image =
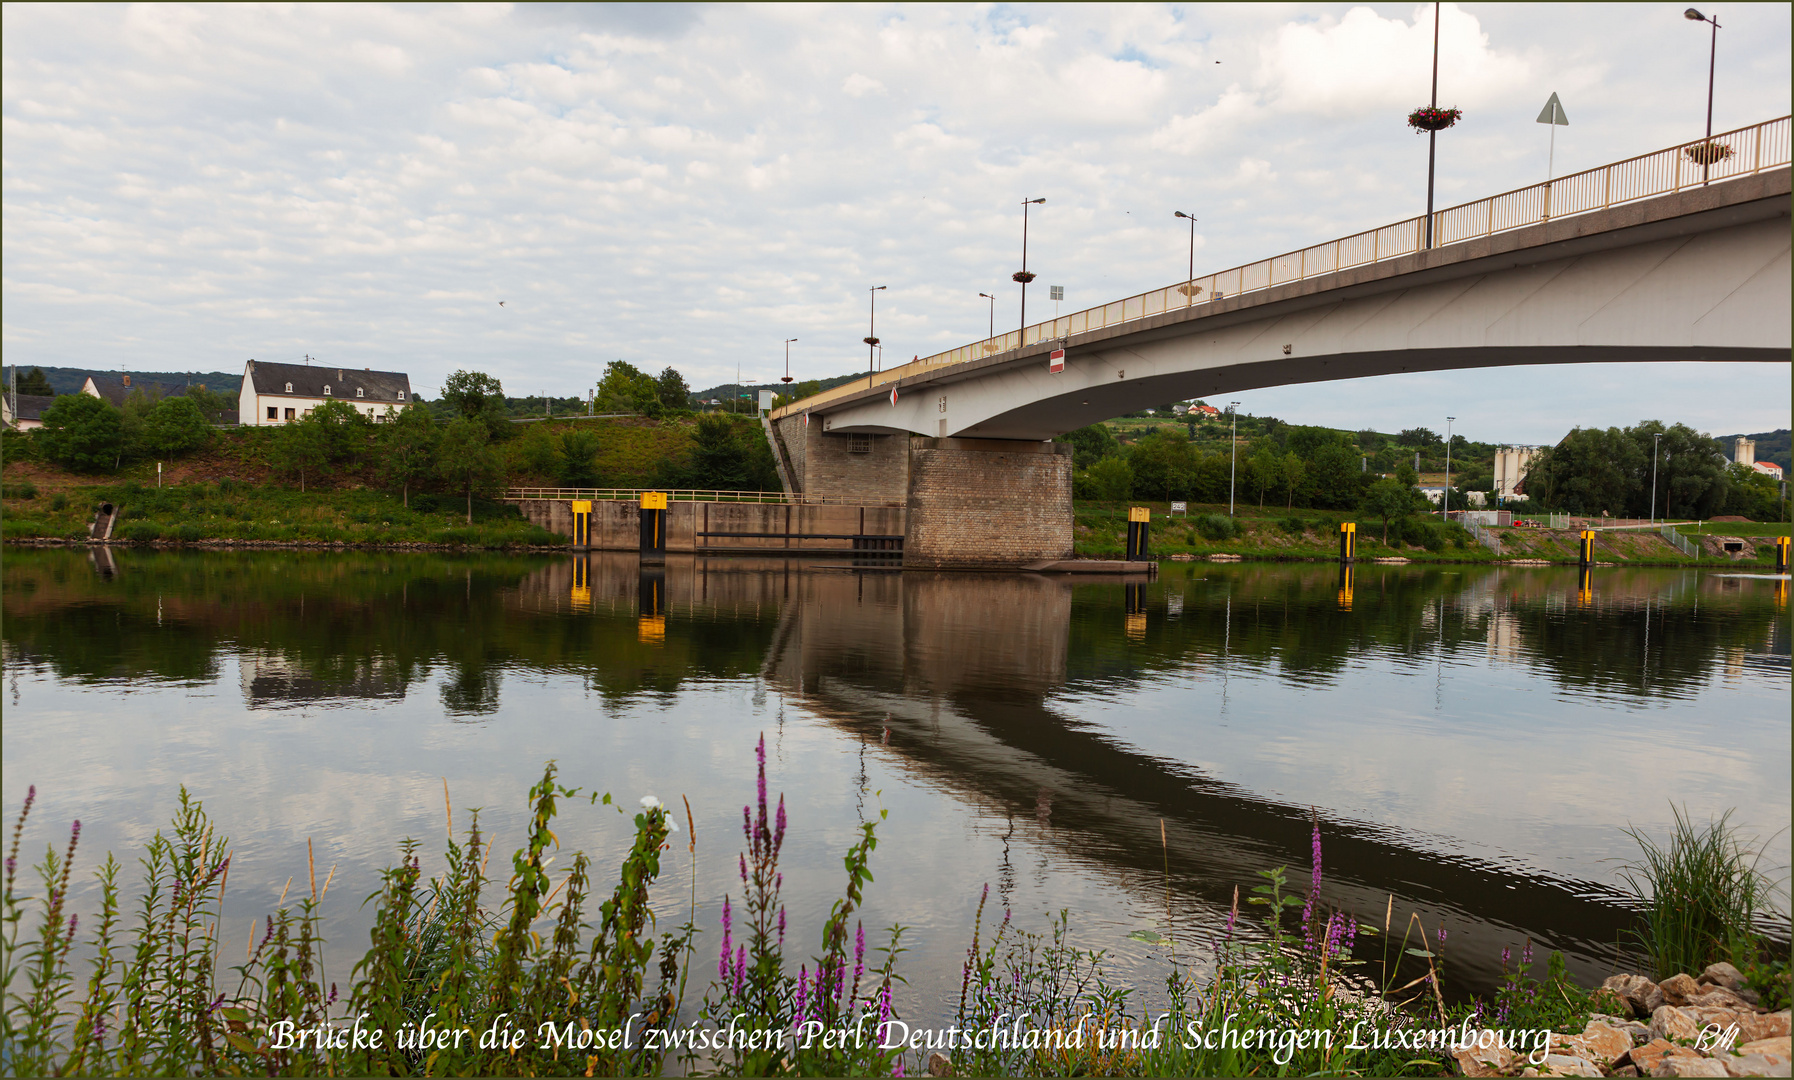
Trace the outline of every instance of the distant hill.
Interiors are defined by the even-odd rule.
[[[176,372],[101,370],[45,366],[40,368],[58,395],[79,392],[88,377],[92,376],[99,380],[117,382],[123,374],[130,374],[134,383],[180,386],[203,384],[211,391],[227,396],[233,396],[240,390],[243,372]],[[8,364],[4,369],[4,386],[11,387],[12,366]],[[20,367],[20,375],[29,371],[34,364]]]
[[[1791,470],[1791,429],[1779,429],[1775,431],[1751,434],[1743,432],[1742,437],[1752,440],[1756,443],[1755,455],[1757,460],[1774,463],[1782,468],[1786,476]],[[1728,460],[1732,459],[1737,434],[1716,437],[1715,442]]]

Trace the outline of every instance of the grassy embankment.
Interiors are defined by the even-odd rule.
[[[1197,558],[1231,554],[1247,559],[1336,559],[1340,522],[1357,521],[1358,559],[1401,557],[1417,562],[1496,562],[1518,560],[1577,561],[1577,531],[1521,528],[1497,529],[1504,550],[1497,555],[1456,527],[1442,531],[1435,550],[1416,544],[1381,541],[1382,523],[1350,511],[1241,507],[1237,510],[1237,535],[1221,538],[1203,532],[1203,519],[1210,515],[1226,516],[1226,505],[1191,504],[1189,516],[1170,517],[1166,502],[1101,503],[1081,500],[1075,505],[1075,553],[1081,557],[1119,558],[1125,551],[1127,507],[1146,506],[1152,511],[1150,549],[1159,558],[1183,553]],[[1602,531],[1595,544],[1600,562],[1664,566],[1727,565],[1705,556],[1698,560],[1685,557],[1655,531]],[[1680,529],[1683,533],[1765,537],[1789,534],[1787,523],[1720,523]],[[1759,543],[1756,560],[1743,560],[1745,566],[1773,566],[1773,548]]]
[[[221,432],[210,448],[164,465],[159,481],[155,461],[129,463],[114,474],[98,477],[70,472],[45,461],[8,459],[4,467],[3,527],[5,540],[85,540],[97,505],[109,501],[124,508],[113,540],[126,542],[335,543],[363,545],[451,545],[495,547],[565,543],[564,538],[531,525],[502,503],[475,498],[470,526],[463,494],[412,490],[408,508],[399,493],[381,488],[372,451],[358,463],[334,466],[308,479],[302,492],[297,478],[281,476],[275,468],[271,428]],[[626,420],[577,422],[597,437],[596,469],[609,485],[649,485],[666,463],[679,464],[693,447],[689,421]],[[561,481],[529,466],[530,444],[575,422],[530,424],[514,438],[497,445],[507,486],[557,486]]]

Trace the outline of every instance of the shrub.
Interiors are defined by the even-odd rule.
[[[1301,536],[1306,532],[1308,525],[1303,519],[1296,517],[1286,517],[1278,520],[1277,524],[1280,529],[1291,536]]]
[[[35,499],[38,492],[34,484],[28,481],[0,487],[0,497],[19,499]]]
[[[146,543],[156,541],[162,537],[162,530],[160,526],[151,522],[144,521],[133,523],[124,527],[120,532],[121,539],[131,542]]]
[[[184,543],[193,543],[199,541],[202,536],[202,531],[197,525],[190,523],[179,526],[175,531],[175,538]]]
[[[144,419],[141,437],[143,447],[155,454],[177,457],[204,446],[212,438],[212,430],[197,404],[185,396],[165,398],[151,408]]]
[[[232,478],[227,477],[218,481],[217,488],[219,495],[224,496],[230,496],[236,493],[239,487],[239,482]]]
[[[1198,516],[1193,523],[1196,530],[1208,541],[1221,541],[1233,538],[1240,531],[1237,522],[1225,515],[1213,513]]]
[[[83,394],[60,395],[43,414],[43,427],[39,430],[42,450],[49,459],[76,471],[93,473],[115,469],[123,448],[123,417],[120,411],[104,400]]]
[[[52,511],[64,511],[69,503],[66,494],[58,492],[51,500],[49,505]]]

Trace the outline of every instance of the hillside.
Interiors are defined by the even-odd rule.
[[[1729,460],[1733,454],[1736,440],[1739,436],[1756,442],[1755,454],[1758,461],[1771,462],[1781,467],[1786,475],[1791,471],[1791,429],[1784,428],[1769,432],[1755,433],[1743,433],[1719,436],[1714,439],[1721,451]]]

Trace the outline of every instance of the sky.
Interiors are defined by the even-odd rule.
[[[1030,317],[1051,313],[1045,285],[1063,285],[1067,312],[1183,280],[1192,240],[1176,209],[1195,214],[1198,276],[1411,216],[1424,210],[1427,145],[1403,121],[1429,94],[1433,5],[404,5],[4,5],[0,146],[0,337],[8,363],[132,370],[240,370],[248,358],[404,370],[426,395],[457,368],[494,373],[511,394],[585,395],[610,360],[681,371],[694,388],[785,374],[804,379],[864,369],[870,287],[878,285],[877,332],[892,363],[982,339],[990,328],[1016,325],[1023,198],[1046,198],[1029,215]],[[1549,127],[1533,122],[1551,92],[1559,93],[1571,124],[1556,130],[1557,175],[1699,138],[1705,122],[1709,30],[1674,4],[1443,4],[1439,102],[1464,109],[1464,121],[1439,137],[1438,204],[1445,207],[1544,179]],[[1454,427],[1472,439],[1549,442],[1572,427],[1677,420],[1716,434],[1789,427],[1791,367],[1780,364],[1596,365],[1405,375],[1239,393],[1242,411],[1347,428]],[[1752,4],[1721,8],[1713,123],[1720,132],[1790,112],[1790,5]]]

